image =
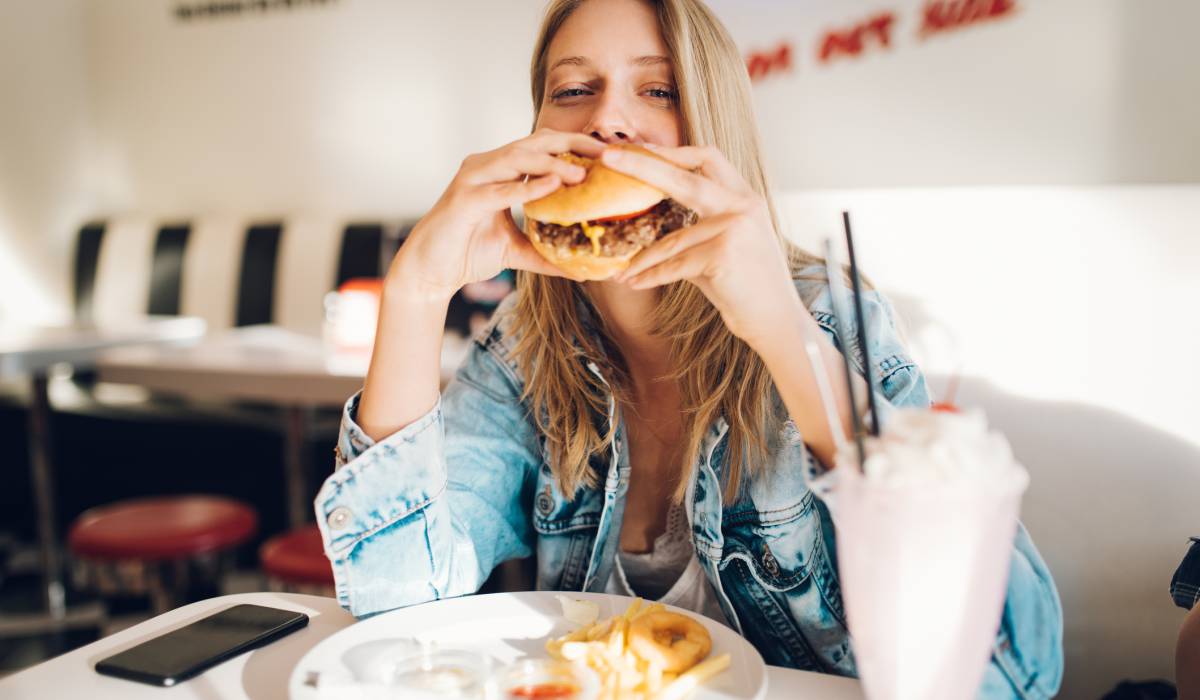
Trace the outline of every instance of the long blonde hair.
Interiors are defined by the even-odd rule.
[[[603,473],[589,468],[589,457],[607,453],[614,439],[616,420],[602,435],[596,419],[607,414],[610,391],[619,406],[628,406],[630,379],[627,366],[580,284],[559,278],[520,273],[512,322],[518,339],[515,354],[525,380],[524,397],[544,438],[554,476],[564,495],[571,497],[583,484],[595,488],[602,483]],[[681,396],[683,445],[676,498],[682,498],[688,472],[713,421],[723,416],[729,425],[724,494],[733,500],[746,468],[752,477],[766,462],[769,435],[780,429],[784,415],[771,378],[761,358],[728,330],[716,309],[693,284],[678,281],[663,288],[653,319],[653,332],[669,340],[670,379],[676,382]],[[821,261],[787,242],[781,235],[762,164],[747,70],[739,51],[722,24],[700,0],[650,0],[672,61],[685,144],[716,146],[766,201],[775,230],[794,270]],[[544,99],[548,49],[558,29],[585,0],[552,0],[547,8],[530,65],[535,124]],[[595,320],[595,334],[584,328],[578,309],[583,308]],[[588,363],[596,365],[604,379],[589,370]]]

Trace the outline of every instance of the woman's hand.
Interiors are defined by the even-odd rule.
[[[719,150],[710,146],[665,147],[649,145],[650,149],[670,162],[622,149],[607,149],[601,157],[604,164],[659,188],[700,216],[697,224],[670,233],[643,250],[615,280],[639,289],[654,287],[684,279],[696,285],[717,308],[730,331],[755,348],[777,335],[780,328],[795,327],[803,308],[795,292],[785,256],[775,233],[765,200],[750,187]]]
[[[765,199],[754,191],[720,152],[712,147],[650,148],[670,163],[632,151],[605,150],[603,163],[655,186],[698,213],[699,222],[666,235],[642,251],[618,279],[636,288],[648,288],[683,279],[695,284],[718,309],[727,327],[761,356],[791,416],[810,451],[825,465],[834,465],[837,441],[833,430],[846,435],[851,424],[849,390],[840,372],[842,360],[838,350],[819,328],[796,294],[783,248],[774,231]],[[808,342],[816,343],[833,397],[840,425],[832,427],[817,384],[816,369],[802,350]],[[867,388],[859,377],[853,381],[856,394]]]
[[[555,156],[570,151],[593,158],[600,155],[604,144],[586,135],[541,129],[529,136],[492,151],[468,156],[439,200],[412,230],[388,272],[387,288],[400,287],[420,301],[443,303],[467,283],[489,279],[507,268],[561,276],[561,272],[539,255],[514,223],[510,208],[549,194],[564,184],[578,184],[586,174],[584,169]]]
[[[582,181],[584,170],[555,155],[571,151],[596,158],[604,145],[584,134],[540,130],[527,137],[493,151],[467,157],[440,199],[414,228],[389,268],[374,346],[357,417],[359,426],[375,441],[390,435],[427,413],[438,401],[442,340],[449,300],[465,284],[493,277],[506,267],[548,274],[562,274],[539,255],[513,222],[509,208],[546,195],[563,184]]]

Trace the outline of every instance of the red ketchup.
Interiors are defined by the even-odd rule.
[[[539,700],[569,700],[577,696],[578,688],[574,685],[569,683],[555,682],[542,683],[518,686],[511,688],[507,691],[509,698],[522,700],[527,698]]]

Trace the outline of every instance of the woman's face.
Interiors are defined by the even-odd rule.
[[[653,11],[643,0],[588,0],[569,16],[556,34],[547,53],[547,74],[544,99],[537,122],[538,127],[587,133],[608,143],[652,143],[668,146],[683,145],[672,66]]]

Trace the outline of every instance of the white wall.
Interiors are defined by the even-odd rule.
[[[389,0],[339,0],[294,11],[181,22],[173,17],[171,0],[116,1],[86,4],[91,103],[98,139],[101,207],[170,210],[212,207],[279,209],[308,207],[419,212],[436,196],[461,156],[522,135],[530,121],[526,66],[541,0],[459,3],[446,9]],[[747,52],[788,40],[794,47],[794,70],[759,81],[755,97],[775,184],[779,190],[992,185],[1084,185],[1200,182],[1200,55],[1189,49],[1190,29],[1200,23],[1200,5],[1182,0],[1018,0],[1014,16],[918,41],[915,32],[922,0],[780,3],[773,0],[713,0],[712,4]],[[814,56],[823,29],[846,26],[885,8],[898,15],[891,48],[821,66]]]
[[[84,10],[82,0],[40,0],[36,2],[0,2],[0,319],[34,320],[48,318],[64,310],[69,294],[68,269],[74,230],[94,207],[89,156],[89,105],[86,75]]]
[[[1200,184],[1187,186],[915,189],[793,193],[780,199],[789,230],[800,244],[817,251],[823,237],[842,237],[840,211],[851,210],[857,240],[861,240],[863,264],[876,283],[892,295],[910,324],[910,337],[927,372],[987,377],[1012,393],[1033,399],[1076,401],[1130,414],[1200,447],[1195,408],[1186,388],[1200,389],[1185,365],[1200,352],[1200,323],[1187,307],[1200,297]]]
[[[738,41],[749,50],[765,50],[789,40],[793,47],[793,72],[763,78],[757,88],[757,108],[777,183],[785,189],[804,188],[995,185],[1084,185],[1200,182],[1200,56],[1192,49],[1194,28],[1200,24],[1200,4],[1183,0],[1016,0],[1012,15],[920,39],[923,0],[807,0],[801,3],[766,0],[720,0],[716,3]],[[845,28],[889,9],[896,17],[888,50],[869,43],[862,56],[819,63],[820,38],[828,29]]]
[[[94,108],[105,177],[101,194],[106,208],[180,212],[226,209],[260,212],[331,209],[369,214],[419,214],[435,199],[465,154],[499,146],[527,132],[530,122],[527,62],[540,6],[537,2],[418,3],[389,0],[340,0],[329,5],[237,18],[177,21],[167,0],[95,3],[88,5],[91,67],[96,86]]]
[[[95,84],[94,113],[101,146],[104,207],[179,211],[223,207],[267,210],[330,207],[386,212],[419,212],[433,200],[464,154],[501,145],[527,131],[531,117],[526,68],[542,0],[437,4],[380,0],[342,0],[300,10],[179,22],[168,0],[125,1],[88,4],[91,74]],[[747,52],[792,42],[794,69],[759,81],[756,97],[774,182],[783,191],[799,188],[1200,182],[1200,54],[1189,50],[1191,28],[1200,24],[1200,4],[1180,0],[1019,0],[1015,15],[920,41],[916,36],[923,0],[776,2],[772,0],[714,0],[713,5]],[[896,12],[892,47],[822,66],[815,60],[819,37],[825,29],[848,26],[882,9]]]

